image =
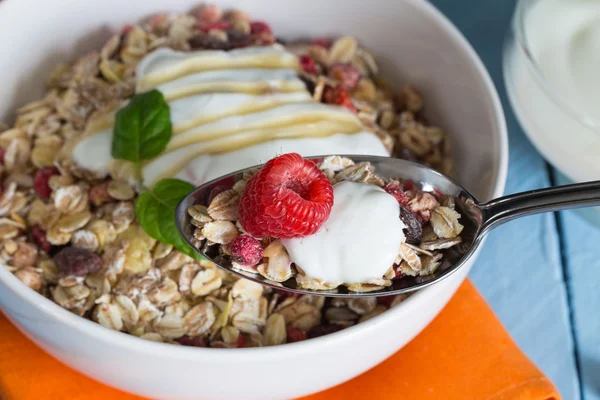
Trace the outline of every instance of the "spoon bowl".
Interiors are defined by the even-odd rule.
[[[404,294],[421,289],[438,282],[451,275],[463,266],[476,251],[486,233],[495,227],[512,219],[541,212],[600,205],[600,181],[591,182],[530,191],[499,198],[482,204],[464,188],[451,178],[423,165],[401,159],[387,157],[356,155],[340,155],[349,158],[356,162],[370,162],[375,169],[375,173],[385,179],[400,179],[404,181],[411,180],[421,191],[433,193],[437,191],[454,198],[457,211],[461,214],[461,223],[464,227],[461,233],[462,242],[458,245],[442,251],[444,256],[442,263],[432,275],[411,277],[407,276],[393,280],[392,285],[377,291],[365,292],[351,292],[344,285],[332,290],[315,290],[298,288],[294,277],[280,283],[268,279],[259,274],[232,268],[231,262],[220,256],[216,246],[205,245],[201,248],[194,247],[193,227],[187,208],[197,204],[206,204],[211,190],[219,186],[229,187],[247,171],[260,167],[260,165],[241,170],[210,181],[198,187],[181,200],[175,211],[176,224],[181,236],[195,251],[225,270],[242,277],[276,289],[302,294],[316,295],[332,297],[372,297]],[[319,163],[327,155],[307,158]]]

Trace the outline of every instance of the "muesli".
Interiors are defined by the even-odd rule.
[[[452,158],[444,132],[424,117],[424,99],[411,85],[395,93],[381,77],[375,58],[352,37],[285,43],[276,37],[267,23],[255,20],[240,10],[224,12],[216,5],[204,5],[187,14],[158,14],[139,24],[123,27],[99,51],[92,51],[72,63],[58,66],[48,76],[46,97],[17,109],[15,122],[0,132],[2,187],[0,199],[0,257],[4,266],[26,285],[77,315],[96,321],[103,326],[150,340],[196,346],[231,347],[275,345],[323,335],[369,319],[402,301],[402,296],[393,298],[341,300],[307,296],[291,296],[227,274],[206,261],[193,258],[192,250],[183,246],[170,224],[156,224],[156,216],[172,221],[173,192],[180,197],[200,182],[187,174],[199,171],[179,162],[193,163],[196,157],[212,157],[215,166],[231,167],[229,155],[273,143],[305,140],[311,145],[320,139],[332,146],[367,145],[380,152],[424,163],[446,173],[452,172]],[[420,273],[424,268],[405,262],[399,264],[401,273]],[[189,75],[174,73],[182,62],[191,67]],[[255,128],[248,132],[239,129],[238,117]],[[420,248],[419,259],[424,254],[434,249]]]

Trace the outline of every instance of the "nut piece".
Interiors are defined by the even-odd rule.
[[[53,259],[60,272],[60,277],[75,276],[85,276],[86,274],[96,272],[101,269],[103,264],[101,258],[92,251],[84,249],[72,247],[66,247],[57,254],[55,255]]]

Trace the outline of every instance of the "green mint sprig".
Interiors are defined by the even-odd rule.
[[[141,181],[141,162],[156,157],[165,150],[172,136],[172,126],[169,106],[161,92],[157,90],[147,92],[133,96],[127,106],[117,112],[113,133],[111,153],[113,158],[130,161],[136,164],[137,179]],[[180,251],[196,259],[202,259],[180,236],[177,230],[175,220],[175,209],[180,200],[193,190],[194,186],[186,182],[176,179],[163,179],[156,184],[153,190],[143,188],[144,192],[136,199],[136,216],[140,224],[146,233],[155,239],[167,244],[171,244]]]

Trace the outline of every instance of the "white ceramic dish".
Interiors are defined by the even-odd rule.
[[[75,316],[27,288],[7,270],[0,268],[0,305],[7,316],[31,339],[59,360],[92,378],[120,389],[148,397],[182,399],[276,399],[296,397],[325,389],[348,380],[374,366],[403,346],[424,328],[448,301],[470,269],[472,262],[455,275],[437,285],[416,294],[399,306],[367,322],[331,335],[303,342],[269,348],[226,350],[182,347],[146,341],[104,328],[97,324]],[[272,2],[268,0],[239,1],[225,0],[219,3],[224,7],[238,7],[248,11],[257,19],[267,20],[281,37],[355,35],[376,54],[386,75],[398,82],[413,82],[426,96],[429,116],[448,130],[454,143],[460,180],[478,197],[484,200],[502,194],[507,170],[507,137],[501,105],[490,78],[473,50],[449,21],[427,2],[420,0],[372,0],[366,8],[362,0],[347,0],[341,8],[338,2],[313,0]],[[195,0],[106,0],[95,5],[79,0],[4,0],[0,5],[0,37],[8,38],[0,48],[1,65],[0,118],[8,118],[16,107],[41,96],[44,80],[51,66],[102,44],[112,30],[155,12],[188,10],[195,4]]]

